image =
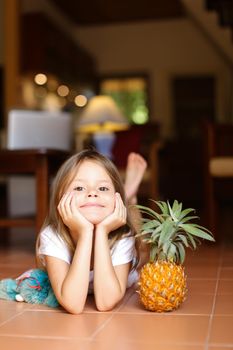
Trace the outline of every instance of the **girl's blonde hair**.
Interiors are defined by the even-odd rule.
[[[58,171],[56,176],[53,182],[50,200],[49,211],[42,228],[42,230],[49,225],[56,232],[57,232],[66,243],[71,252],[74,253],[75,247],[74,243],[70,235],[68,227],[63,222],[58,211],[58,205],[62,197],[67,190],[70,184],[76,175],[78,167],[83,161],[87,160],[95,162],[102,166],[110,177],[113,183],[116,192],[120,193],[123,202],[127,209],[127,224],[114,231],[109,234],[109,241],[110,247],[125,234],[131,231],[131,234],[134,235],[134,231],[129,212],[127,207],[124,189],[119,173],[114,164],[107,158],[96,151],[87,149],[89,150],[84,150],[72,156],[67,160],[63,164]],[[39,236],[38,241],[37,248],[39,244]]]

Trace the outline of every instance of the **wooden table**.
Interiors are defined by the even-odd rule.
[[[57,150],[40,148],[42,149],[12,150],[0,150],[0,175],[10,174],[11,175],[34,175],[36,180],[36,213],[35,218],[0,218],[0,228],[13,227],[35,226],[37,235],[38,234],[47,213],[49,197],[49,181],[50,175],[54,174],[65,160],[70,156],[69,152]]]

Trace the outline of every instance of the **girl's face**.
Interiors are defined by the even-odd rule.
[[[78,166],[76,174],[74,178],[68,188],[68,191],[75,191],[75,194],[79,211],[85,218],[93,224],[99,224],[102,220],[113,212],[115,207],[115,189],[112,181],[110,177],[106,171],[103,166],[94,161],[85,160]]]

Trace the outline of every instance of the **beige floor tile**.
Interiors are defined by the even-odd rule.
[[[11,278],[16,278],[26,271],[32,268],[33,268],[33,266],[27,265],[24,266],[20,265],[14,266],[16,265],[11,265],[1,268],[0,266],[0,279]]]
[[[17,313],[27,310],[31,310],[36,305],[31,304],[13,301],[4,300],[0,300],[0,310],[3,310],[9,309],[15,311]],[[1,311],[0,312],[1,314]]]
[[[62,312],[25,311],[24,313],[16,317],[11,321],[0,327],[0,335],[28,336],[33,335],[37,337],[56,337],[61,338],[65,337],[67,338],[71,337],[84,339],[89,337],[110,318],[110,314],[99,313],[91,314],[72,315]]]
[[[191,294],[213,294],[215,293],[216,285],[216,279],[194,279],[188,278],[187,281],[187,285],[188,293]]]
[[[17,312],[13,309],[8,309],[10,308],[2,309],[1,307],[0,314],[0,329],[4,326],[5,322],[6,322],[10,320],[15,317],[18,313],[19,312]]]
[[[1,349],[6,350],[39,350],[43,349],[58,350],[72,350],[85,349],[86,346],[88,341],[75,339],[76,340],[64,339],[57,339],[37,338],[39,337],[34,338],[14,337],[0,336]]]
[[[229,279],[233,280],[233,267],[222,267],[220,271],[220,279]]]
[[[186,267],[185,272],[188,278],[207,279],[213,279],[217,278],[218,268],[219,267],[214,265],[208,266],[201,264],[200,265],[188,266]]]
[[[187,296],[186,300],[182,303],[178,309],[171,312],[171,313],[175,314],[194,315],[208,315],[211,313],[213,300],[214,296],[213,295],[199,294],[195,294],[190,292]],[[143,306],[141,305],[138,294],[135,293],[134,295],[130,297],[127,303],[121,308],[120,308],[119,312],[130,313],[145,313],[147,314],[152,312],[145,310]]]
[[[231,263],[233,266],[233,258],[232,254],[233,248],[233,241],[231,242],[230,242],[226,245],[223,247],[222,252],[222,261],[225,262]]]
[[[128,313],[143,314],[147,314],[151,312],[149,311],[147,311],[140,302],[138,293],[135,292],[133,295],[131,295],[129,299],[119,308],[118,313]]]
[[[167,345],[163,344],[155,344],[153,341],[152,343],[146,342],[122,341],[123,340],[119,338],[114,342],[108,339],[102,342],[100,341],[96,341],[89,343],[85,349],[86,350],[110,350],[108,349],[115,350],[168,350],[204,350],[204,347],[200,345],[195,345],[191,346],[186,344],[187,345],[181,345],[171,344]]]
[[[148,315],[143,316],[139,314],[115,314],[108,324],[96,334],[95,340],[103,341],[109,337],[114,342],[120,338],[123,342],[131,340],[137,342],[145,342],[157,344],[182,344],[199,345],[204,343],[208,327],[209,317],[205,316],[191,316],[173,315],[170,313],[165,315],[148,313]]]
[[[195,294],[191,292],[188,292],[186,299],[179,309],[178,309],[174,312],[178,314],[195,315],[207,315],[211,314],[214,297],[213,293],[209,295],[207,294]]]
[[[229,294],[233,296],[233,279],[231,280],[220,280],[218,284],[218,288],[217,293],[223,295]]]
[[[217,315],[233,315],[233,293],[231,294],[221,295],[217,295],[216,300],[216,302],[214,312]]]
[[[223,256],[221,264],[224,267],[233,267],[233,256],[232,251],[231,253],[227,253],[226,256]]]
[[[194,250],[187,249],[185,263],[189,264],[190,262],[193,264],[197,264],[197,265],[201,263],[203,264],[204,262],[209,264],[212,263],[217,264],[219,261],[221,254],[222,249],[219,245],[213,244],[211,244],[207,246],[203,244],[200,246],[196,248],[198,249]]]
[[[35,312],[39,311],[43,312],[41,311],[48,312],[64,312],[64,309],[61,307],[57,307],[53,308],[46,305],[36,304],[30,304],[30,310]]]
[[[210,335],[210,345],[222,345],[220,346],[226,345],[233,346],[233,334],[232,329],[233,319],[233,315],[229,315],[231,316],[214,316],[213,318],[211,330]]]
[[[232,346],[228,345],[224,346],[224,345],[220,346],[212,346],[214,347],[210,346],[209,345],[208,350],[233,350],[233,344]]]

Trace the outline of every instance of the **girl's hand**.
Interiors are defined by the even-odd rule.
[[[75,190],[64,194],[61,199],[58,206],[58,211],[64,223],[69,229],[71,232],[73,239],[73,235],[78,236],[84,234],[89,231],[93,232],[94,228],[93,224],[92,224],[79,212],[75,194]]]
[[[96,231],[99,230],[103,231],[107,234],[108,234],[112,231],[126,224],[127,212],[126,208],[123,202],[119,193],[115,193],[115,208],[113,212],[113,213],[108,216],[101,222],[97,225],[96,226]]]

